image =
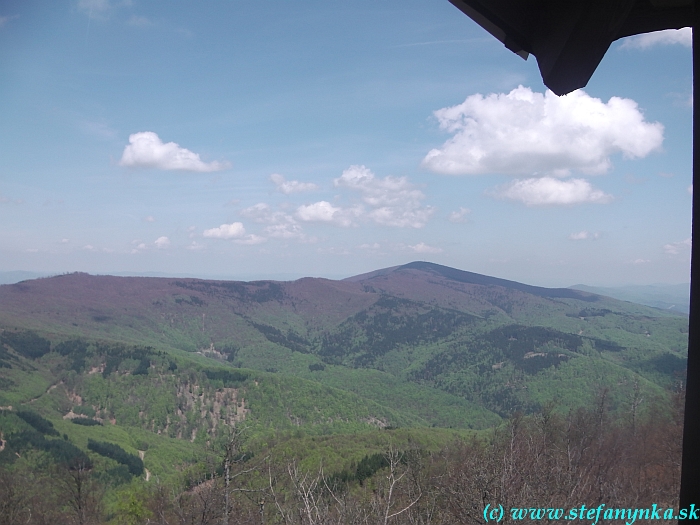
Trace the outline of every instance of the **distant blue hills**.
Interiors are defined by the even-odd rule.
[[[615,287],[596,287],[578,284],[570,288],[615,298],[619,300],[632,302],[661,309],[674,311],[685,314],[689,314],[690,290],[690,283],[681,284],[630,285]]]

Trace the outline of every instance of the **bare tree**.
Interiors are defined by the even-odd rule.
[[[279,515],[285,523],[290,523],[298,522],[307,525],[320,525],[328,522],[329,512],[328,505],[323,500],[322,492],[325,487],[322,465],[316,474],[301,471],[295,459],[287,464],[287,474],[291,487],[291,506],[275,488],[277,484],[270,468],[269,471],[269,489]]]
[[[31,496],[29,490],[29,482],[21,473],[13,472],[0,467],[0,525],[17,525],[27,523],[31,520],[32,515],[31,502]]]
[[[77,458],[70,463],[59,466],[56,471],[59,490],[64,500],[71,510],[72,521],[78,525],[91,525],[100,521],[102,512],[102,504],[103,488],[91,477],[92,466],[87,458]]]
[[[216,485],[216,480],[212,478],[179,495],[173,502],[174,512],[178,520],[180,525],[213,525],[219,522],[222,512],[222,508],[223,504],[221,496],[221,491]]]
[[[413,466],[407,459],[406,454],[398,450],[391,444],[385,454],[388,465],[388,469],[382,476],[378,487],[374,492],[371,504],[378,524],[387,525],[395,518],[405,513],[415,506],[422,497],[422,486],[412,486],[410,472]]]

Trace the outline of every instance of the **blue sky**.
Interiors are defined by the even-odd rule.
[[[524,62],[445,0],[328,2],[87,0],[47,2],[7,0],[0,7],[0,271],[116,273],[120,272],[181,274],[249,279],[312,276],[338,278],[417,260],[427,260],[471,271],[547,286],[673,283],[688,282],[691,196],[692,69],[689,30],[635,37],[614,43],[586,89],[560,99],[545,90],[534,57]]]

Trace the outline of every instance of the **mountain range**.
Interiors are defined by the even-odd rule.
[[[570,288],[612,297],[620,300],[638,303],[657,308],[675,311],[689,315],[690,295],[690,283],[676,284],[631,285],[612,287],[598,287],[583,285],[575,285]]]
[[[425,262],[414,262],[337,281],[309,277],[289,282],[267,281],[246,282],[167,278],[98,276],[76,273],[0,286],[0,324],[4,329],[5,352],[14,350],[8,339],[14,333],[33,332],[50,341],[51,348],[70,341],[141,346],[222,366],[299,378],[347,392],[383,407],[416,424],[462,428],[487,428],[517,410],[529,412],[553,402],[564,411],[591,401],[602,388],[614,387],[610,402],[622,409],[635,388],[642,388],[648,397],[663,397],[665,388],[681,378],[686,365],[687,316],[569,288],[542,288]]]

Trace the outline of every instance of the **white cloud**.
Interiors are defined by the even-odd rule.
[[[633,264],[637,265],[644,264],[651,262],[651,260],[638,258],[638,259],[633,260],[632,263]]]
[[[204,230],[203,237],[225,239],[230,239],[243,238],[245,235],[245,228],[241,222],[236,222],[229,224],[223,224],[218,227]]]
[[[622,49],[647,49],[654,46],[671,45],[679,44],[688,47],[692,47],[692,29],[689,27],[677,29],[671,29],[631,36],[624,39],[620,47]]]
[[[353,219],[359,216],[362,212],[362,208],[348,208],[344,209],[333,205],[326,201],[321,201],[308,205],[303,205],[298,207],[295,214],[298,219],[305,222],[325,222],[344,227],[352,226],[354,222]]]
[[[585,203],[594,203],[603,204],[612,201],[612,196],[601,191],[593,188],[589,182],[583,179],[577,179],[561,180],[549,177],[516,180],[495,189],[489,193],[498,198],[519,201],[529,206],[552,205],[567,205]]]
[[[323,200],[298,206],[294,213],[281,210],[273,210],[267,203],[259,203],[241,211],[241,215],[262,224],[266,224],[264,232],[267,237],[286,239],[297,238],[305,242],[316,242],[316,238],[305,236],[301,224],[314,222],[346,227],[355,225],[361,221],[369,221],[388,226],[421,228],[426,223],[435,211],[433,207],[421,205],[426,196],[404,177],[394,177],[376,178],[372,172],[364,166],[350,166],[340,177],[334,180],[334,185],[338,188],[351,190],[360,193],[361,203],[345,206]],[[288,182],[281,177],[277,178],[273,175],[272,180],[277,182],[280,187]]]
[[[283,222],[271,224],[264,229],[264,232],[270,237],[274,238],[287,239],[298,238],[303,239],[305,236],[301,227],[299,224],[290,220],[286,220]],[[285,216],[286,219],[289,216]]]
[[[577,241],[579,240],[583,240],[598,239],[600,235],[598,232],[591,233],[585,230],[578,232],[569,234],[569,239]]]
[[[376,243],[368,244],[370,243],[365,243],[361,245],[357,246],[361,249],[368,250],[378,250],[382,247],[381,246],[380,244],[375,242]]]
[[[421,242],[415,245],[409,245],[408,248],[417,253],[423,253],[434,254],[444,252],[441,248],[430,246],[424,243],[425,242]]]
[[[157,239],[154,242],[157,248],[163,249],[167,248],[170,244],[170,242],[169,238],[165,236],[162,236]]]
[[[134,240],[131,244],[136,246],[130,250],[130,254],[135,254],[147,249],[147,245],[144,243],[138,240]]]
[[[203,162],[198,154],[184,148],[173,142],[163,143],[155,132],[139,132],[129,136],[130,144],[126,146],[119,164],[128,167],[153,168],[163,170],[177,170],[199,172],[210,172],[223,170],[229,167],[228,163],[211,162],[209,163]]]
[[[305,183],[294,180],[295,181],[286,181],[284,176],[275,173],[270,176],[270,178],[275,185],[277,190],[285,194],[304,192],[317,190],[318,186],[313,183]]]
[[[273,216],[276,212],[273,212],[268,204],[264,203],[259,203],[244,209],[241,211],[241,215],[252,219],[256,222],[261,223],[266,223],[273,222]]]
[[[672,255],[678,255],[680,252],[690,248],[692,244],[691,237],[679,242],[670,243],[663,246],[665,253]]]
[[[155,218],[152,216],[150,215],[143,218],[144,222],[148,222],[151,223],[155,222]]]
[[[448,216],[448,221],[455,223],[463,223],[467,222],[467,215],[471,213],[471,209],[460,207],[459,210],[451,212]]]
[[[545,174],[553,176],[568,176],[574,169],[590,174],[605,173],[611,166],[610,156],[620,152],[627,158],[640,158],[659,148],[663,140],[663,124],[646,122],[634,100],[613,97],[606,103],[579,90],[559,98],[548,90],[545,94],[533,92],[530,88],[520,86],[507,94],[471,95],[462,104],[434,111],[441,129],[455,135],[440,148],[431,150],[421,164],[434,172],[453,175],[497,173],[506,174]]]
[[[273,211],[267,203],[259,203],[241,211],[241,215],[250,218],[258,223],[267,224],[263,232],[269,237],[281,239],[289,239],[296,238],[304,240],[306,238],[301,227],[293,216],[281,211]]]
[[[353,165],[343,172],[342,176],[334,180],[334,186],[346,188],[360,192],[363,202],[372,208],[365,216],[379,224],[388,226],[422,228],[436,210],[431,206],[422,206],[421,202],[426,196],[404,177],[397,177],[389,176],[379,179],[367,168],[363,165]],[[360,215],[365,211],[358,206],[351,214]]]
[[[297,217],[304,221],[310,221],[333,222],[335,216],[339,214],[342,210],[340,208],[332,206],[328,201],[320,201],[313,204],[300,206],[297,210]]]
[[[574,233],[570,234],[569,237],[570,240],[585,240],[589,238],[589,232],[585,231],[580,231],[582,232]]]

